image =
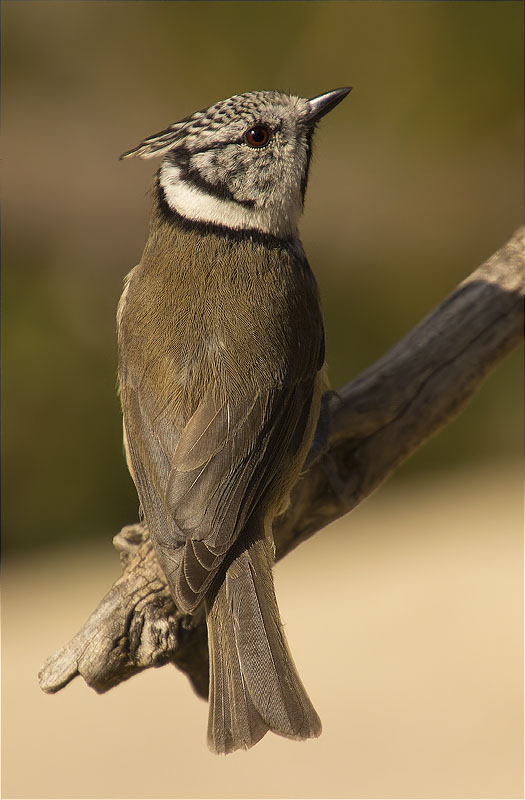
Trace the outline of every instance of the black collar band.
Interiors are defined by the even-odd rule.
[[[237,229],[202,221],[190,219],[175,211],[170,207],[166,199],[164,191],[157,176],[155,187],[155,197],[162,217],[167,223],[176,225],[188,231],[198,232],[202,235],[213,234],[227,238],[231,241],[251,241],[255,243],[262,244],[267,247],[285,249],[289,251],[297,258],[302,249],[297,237],[280,238],[260,231],[256,229]]]

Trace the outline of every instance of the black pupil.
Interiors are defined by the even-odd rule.
[[[249,134],[250,138],[254,143],[261,144],[265,142],[267,137],[267,133],[265,128],[261,127],[256,127],[251,130]]]

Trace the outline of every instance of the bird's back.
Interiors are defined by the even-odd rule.
[[[218,401],[242,399],[255,389],[281,387],[304,381],[313,382],[324,360],[323,326],[316,283],[300,246],[274,240],[268,248],[270,238],[245,235],[234,236],[218,231],[197,233],[164,217],[158,207],[154,212],[150,236],[140,263],[131,274],[122,302],[119,330],[120,360],[120,380],[123,385],[137,386],[147,381],[151,403],[164,412],[169,405],[173,420],[179,429],[192,416],[207,388],[212,386]],[[264,259],[259,251],[264,248]]]

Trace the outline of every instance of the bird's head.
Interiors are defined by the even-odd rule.
[[[318,120],[338,104],[349,92],[351,88],[340,88],[310,99],[305,99],[274,91],[255,91],[233,96],[195,113],[143,141],[135,148],[123,154],[121,158],[163,158],[159,173],[159,185],[165,201],[171,210],[188,219],[236,229],[254,230],[285,238],[295,235],[302,210],[308,175],[313,133]]]

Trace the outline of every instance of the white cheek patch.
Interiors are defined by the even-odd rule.
[[[204,222],[239,230],[256,230],[278,236],[288,236],[297,232],[295,228],[288,220],[281,218],[275,221],[269,212],[260,208],[248,208],[232,200],[217,197],[187,181],[181,179],[179,167],[164,162],[160,171],[160,184],[164,192],[166,201],[171,209],[187,219]]]

